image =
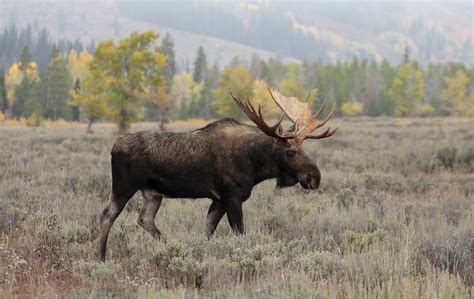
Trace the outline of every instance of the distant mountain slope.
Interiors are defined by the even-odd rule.
[[[394,2],[276,2],[265,1],[247,2],[188,1],[141,1],[119,0],[85,1],[74,0],[66,1],[28,1],[0,0],[0,28],[14,22],[21,26],[31,23],[38,29],[45,26],[53,33],[54,38],[65,37],[72,39],[78,38],[84,41],[123,37],[136,30],[154,29],[162,33],[168,31],[174,36],[178,61],[182,66],[193,61],[198,46],[204,46],[211,62],[216,61],[222,66],[227,64],[234,55],[249,60],[253,52],[264,58],[273,57],[284,59],[318,59],[334,62],[351,58],[355,55],[361,58],[380,60],[385,58],[394,63],[399,63],[405,47],[409,47],[412,57],[422,62],[453,61],[474,65],[474,39],[473,2],[452,3]]]
[[[356,55],[360,57],[379,60],[385,57],[392,62],[399,62],[403,54],[405,47],[409,47],[413,57],[421,61],[443,61],[450,60],[473,64],[474,42],[473,6],[472,2],[439,3],[407,2],[279,2],[260,1],[251,3],[247,2],[192,2],[180,5],[170,2],[158,2],[144,1],[139,4],[124,1],[119,4],[121,12],[132,18],[175,28],[185,31],[196,32],[234,41],[276,53],[282,56],[290,56],[299,59],[320,59],[334,62],[341,59],[349,59]]]

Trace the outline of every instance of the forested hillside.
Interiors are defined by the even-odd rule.
[[[233,41],[274,52],[279,56],[288,56],[300,59],[319,59],[330,62],[349,59],[354,56],[381,61],[383,57],[393,63],[398,62],[405,46],[411,48],[414,58],[424,62],[453,60],[472,64],[473,55],[472,24],[473,10],[469,3],[448,4],[393,2],[378,3],[342,2],[295,3],[289,2],[236,2],[232,4],[211,2],[194,2],[189,5],[176,5],[171,2],[144,2],[139,6],[124,0],[120,5],[122,12],[137,20],[144,20],[152,24],[157,24],[185,31],[197,32]]]
[[[35,30],[45,26],[55,38],[79,39],[85,42],[110,38],[122,38],[134,31],[144,31],[152,29],[159,32],[171,32],[176,42],[176,50],[180,59],[179,64],[184,65],[191,62],[199,46],[205,46],[211,62],[217,61],[225,66],[235,54],[249,60],[253,52],[264,58],[271,57],[300,60],[309,59],[335,63],[339,60],[348,60],[355,56],[381,62],[384,58],[393,64],[399,63],[405,47],[410,47],[412,57],[422,63],[454,61],[470,65],[474,63],[473,7],[471,2],[384,2],[306,2],[252,1],[221,2],[213,1],[137,1],[115,0],[86,2],[74,0],[52,2],[30,1],[0,1],[0,28],[14,23],[23,28],[30,22]]]
[[[35,31],[30,24],[22,28],[17,28],[15,24],[9,26],[4,28],[3,32],[0,32],[0,68],[10,67],[10,66],[19,61],[20,55],[24,47],[27,47],[31,53],[32,57],[39,67],[43,68],[47,66],[49,59],[55,48],[62,52],[66,53],[73,49],[77,52],[80,52],[86,49],[91,53],[95,48],[93,41],[86,45],[78,39],[74,40],[60,39],[53,38],[48,30],[44,27],[38,31],[38,27]]]
[[[105,1],[83,2],[74,0],[60,2],[0,1],[0,26],[6,26],[0,33],[0,97],[1,119],[13,119],[37,126],[46,118],[89,122],[89,131],[93,123],[101,120],[114,121],[125,131],[133,121],[156,120],[163,126],[169,120],[196,118],[207,119],[225,117],[244,118],[229,96],[230,92],[262,105],[267,115],[276,117],[279,112],[272,103],[267,87],[278,87],[283,93],[303,98],[311,91],[311,99],[316,107],[324,99],[337,103],[337,116],[474,116],[474,72],[472,66],[472,12],[468,4],[428,3],[371,3],[362,5],[355,3],[319,3],[247,2],[227,3],[204,1],[180,3],[158,1]],[[137,76],[131,83],[127,79],[131,75]],[[142,40],[147,43],[137,44],[132,40]],[[123,51],[123,45],[130,45],[130,49]]]
[[[164,37],[151,31],[142,34],[134,33],[127,38],[114,43],[110,40],[101,41],[93,52],[86,49],[77,51],[74,43],[68,42],[49,45],[52,49],[45,66],[38,63],[43,57],[43,48],[36,49],[35,45],[41,42],[41,35],[32,40],[34,52],[30,51],[25,39],[19,38],[16,53],[17,61],[0,72],[0,102],[3,118],[26,119],[33,125],[39,125],[43,119],[59,119],[88,121],[90,130],[92,123],[102,119],[113,120],[125,131],[133,121],[146,120],[160,120],[162,128],[166,121],[177,119],[234,117],[240,119],[244,116],[229,96],[231,92],[243,98],[252,98],[253,103],[262,105],[267,115],[275,116],[279,113],[267,92],[267,87],[277,87],[285,94],[305,98],[310,91],[311,99],[316,107],[323,98],[337,103],[337,114],[347,116],[363,115],[372,116],[445,116],[449,115],[474,116],[474,70],[458,63],[434,63],[424,66],[410,56],[410,50],[406,48],[401,63],[392,66],[386,59],[379,63],[355,57],[351,60],[334,64],[320,61],[313,62],[306,60],[302,63],[283,63],[273,58],[263,59],[255,54],[249,63],[236,56],[229,64],[221,68],[216,63],[211,64],[203,47],[198,48],[193,65],[182,70],[177,67],[173,36],[168,34]],[[83,49],[82,44],[78,43],[76,48]],[[155,49],[154,44],[160,44],[161,48]],[[0,53],[5,52],[1,46]]]

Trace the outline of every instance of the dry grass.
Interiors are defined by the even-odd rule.
[[[0,128],[19,128],[32,127],[55,128],[82,128],[86,130],[87,124],[78,122],[68,122],[63,119],[53,120],[42,120],[37,123],[30,119],[21,118],[19,119],[3,119],[3,117],[0,113]],[[192,129],[203,126],[214,120],[192,119],[187,120],[180,120],[169,123],[165,126],[169,130],[181,130]],[[159,128],[159,122],[138,122],[132,124],[132,130],[147,130]],[[108,122],[93,123],[93,129],[111,129],[115,128],[115,124]]]
[[[474,119],[422,119],[358,118],[344,121],[343,130],[331,139],[306,144],[308,154],[317,160],[323,175],[321,189],[315,192],[307,192],[298,187],[277,191],[272,180],[258,185],[244,207],[247,235],[233,236],[225,220],[221,223],[214,238],[208,242],[204,235],[205,217],[210,200],[165,199],[157,218],[158,225],[169,241],[165,244],[155,241],[136,224],[141,197],[137,194],[113,226],[109,242],[109,262],[101,264],[94,261],[99,214],[110,193],[110,150],[115,138],[112,126],[96,126],[94,134],[84,134],[84,127],[58,128],[0,128],[0,297],[112,297],[167,298],[184,297],[321,298],[330,297],[353,298],[395,297],[446,298],[466,298],[471,296],[474,281],[472,265],[473,244],[474,144]],[[194,123],[169,126],[175,130],[189,129]],[[155,126],[155,124],[138,124],[133,130]]]

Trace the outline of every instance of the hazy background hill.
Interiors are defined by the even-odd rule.
[[[383,2],[305,3],[260,1],[223,3],[215,1],[130,1],[107,0],[100,1],[0,1],[0,29],[14,22],[19,27],[32,23],[35,31],[44,26],[53,34],[52,38],[78,39],[86,42],[108,38],[123,38],[133,31],[155,30],[161,33],[170,32],[175,42],[178,64],[184,67],[194,59],[198,46],[203,45],[211,63],[217,61],[221,66],[227,64],[234,55],[249,60],[254,53],[263,58],[276,57],[284,61],[309,59],[331,62],[350,59],[354,56],[380,61],[384,58],[395,64],[401,61],[405,47],[409,48],[413,58],[424,63],[452,61],[473,65],[474,57],[474,43],[473,2],[439,3]]]

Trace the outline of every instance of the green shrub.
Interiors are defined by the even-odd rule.
[[[449,146],[447,146],[437,151],[436,156],[438,160],[441,164],[443,166],[451,169],[453,168],[456,161],[457,153],[457,149],[453,147]]]
[[[312,251],[304,254],[296,259],[296,262],[300,269],[304,271],[309,274],[312,279],[319,280],[324,279],[328,279],[332,276],[337,275],[341,276],[345,269],[345,264],[341,261],[340,257],[336,255],[329,252],[321,251]]]
[[[199,284],[206,269],[204,263],[193,256],[192,248],[181,242],[173,240],[159,247],[152,260],[153,264],[156,265],[158,270],[163,278],[175,283],[176,284],[185,283],[190,283],[194,285]]]
[[[356,232],[349,230],[344,231],[341,235],[341,244],[344,252],[351,251],[360,252],[367,248],[371,245],[376,243],[385,241],[387,238],[387,232],[383,229],[378,229],[372,232]]]
[[[108,262],[104,263],[100,262],[85,262],[87,261],[79,263],[79,267],[78,278],[85,283],[98,282],[102,283],[106,283],[114,281],[117,279],[117,276],[121,270],[120,264],[116,264],[112,262]]]

